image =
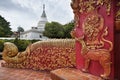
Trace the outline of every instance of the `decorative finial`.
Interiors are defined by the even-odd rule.
[[[45,10],[45,4],[43,4],[43,10]]]
[[[43,12],[41,16],[42,17],[46,17],[45,8],[45,4],[43,4]]]

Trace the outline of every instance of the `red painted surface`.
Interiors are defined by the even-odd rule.
[[[101,6],[99,10],[98,9],[98,14],[102,15],[104,19],[104,29],[107,25],[108,29],[108,33],[109,33],[107,37],[104,38],[113,42],[114,41],[113,37],[114,39],[114,13],[113,9],[114,11],[113,6],[113,2],[112,5],[111,11],[109,17],[106,13],[106,9],[105,6]],[[76,41],[76,55],[77,59],[76,57],[77,61],[76,59],[77,67],[78,69],[82,69],[84,66],[84,59],[80,52],[81,52],[81,46],[78,41],[77,43]],[[103,69],[99,63],[98,61],[91,61],[91,63],[89,69],[90,73],[98,76],[102,73],[103,73]],[[88,14],[82,13],[84,14],[80,14],[79,16],[80,18],[79,25],[76,29],[77,38],[78,37],[79,37],[83,35],[82,26],[83,23],[85,19]],[[111,73],[110,78],[113,80],[114,76],[114,55],[113,51],[109,54],[111,54],[111,63],[112,61],[111,69]],[[109,47],[107,43],[106,43],[104,47],[106,49],[110,48]]]

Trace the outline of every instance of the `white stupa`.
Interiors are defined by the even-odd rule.
[[[44,36],[43,37],[43,33],[45,29],[45,24],[48,22],[47,17],[45,11],[45,5],[43,5],[43,11],[39,22],[38,23],[37,27],[32,27],[31,29],[24,32],[20,33],[20,39],[35,40],[33,39],[38,40],[43,40],[48,38]]]

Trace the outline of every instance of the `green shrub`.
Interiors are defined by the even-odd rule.
[[[0,40],[0,52],[2,52],[4,47],[4,42],[11,42],[15,44],[18,48],[19,51],[24,51],[27,47],[28,45],[37,41],[40,41],[38,40],[20,40],[16,38],[17,39],[9,40],[4,39],[6,40]]]
[[[24,51],[27,47],[30,43],[31,45],[31,42],[27,40],[17,40],[19,41],[15,42],[16,46],[18,47],[19,51]]]
[[[33,43],[41,40],[30,40],[31,43]]]
[[[0,40],[0,52],[4,51],[3,50],[4,44],[4,40]]]
[[[31,42],[28,40],[21,40],[17,38],[16,38],[13,43],[18,47],[19,51],[24,51]]]

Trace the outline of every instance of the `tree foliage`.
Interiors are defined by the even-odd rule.
[[[24,29],[20,26],[18,27],[17,28],[17,32],[24,32]]]
[[[45,30],[43,34],[45,35],[43,36],[46,36],[50,38],[63,38],[64,36],[64,31],[63,27],[60,23],[56,22],[52,22],[50,23],[46,23]]]
[[[4,43],[6,42],[10,42],[15,44],[20,52],[22,51],[26,51],[25,50],[29,44],[30,46],[30,44],[38,41],[40,40],[22,40],[15,38],[17,39],[10,39],[12,40],[4,39],[0,39],[0,52],[2,52],[4,48]]]
[[[0,15],[0,37],[4,37],[11,36],[12,32],[10,27],[10,23],[8,22]]]
[[[52,23],[47,23],[45,27],[45,31],[44,31],[43,35],[48,37],[51,38],[71,38],[70,32],[73,28],[74,26],[74,22],[66,23],[68,24],[63,25],[57,22],[50,22]]]
[[[65,33],[64,38],[71,38],[70,31],[71,33],[71,31],[74,27],[74,22],[70,22],[70,23],[64,25],[64,35]]]

